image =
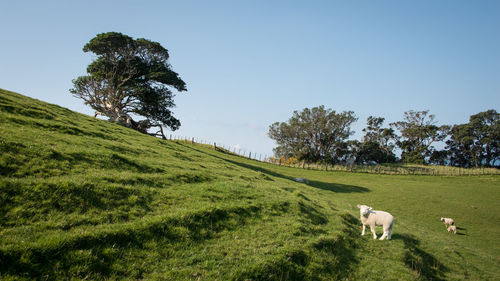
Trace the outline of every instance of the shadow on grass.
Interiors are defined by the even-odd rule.
[[[340,184],[336,183],[327,183],[319,181],[309,181],[309,186],[338,193],[358,193],[367,192],[371,191],[368,188],[357,186]]]
[[[190,146],[185,145],[180,143],[176,143],[176,144],[216,158],[235,165],[271,176],[284,179],[294,181],[295,183],[295,178],[264,168],[246,163],[239,162],[224,158],[214,154],[205,152]],[[320,189],[330,191],[337,193],[356,193],[367,192],[371,191],[367,188],[358,186],[339,184],[340,183],[330,183],[318,181],[309,181],[309,186]],[[234,155],[234,154],[221,150],[218,151],[222,153]]]
[[[337,183],[329,183],[318,181],[309,181],[309,186],[320,189],[330,191],[337,193],[354,193],[367,192],[371,191],[368,188],[350,185],[346,185]],[[238,166],[258,172],[272,176],[293,181],[295,182],[295,178],[290,176],[283,175],[283,174],[260,167],[245,163],[238,162],[216,156],[213,156]]]
[[[144,154],[145,152],[138,149],[134,149],[130,147],[115,145],[107,145],[109,146],[105,146],[105,148],[110,150],[118,154],[130,154],[137,155]]]
[[[330,191],[337,193],[354,193],[367,192],[371,191],[368,188],[350,185],[346,185],[337,183],[330,183],[318,181],[309,181],[309,186],[320,189]],[[228,159],[220,158],[233,164],[255,171],[263,173],[269,175],[293,181],[295,182],[295,177],[288,176],[260,167],[249,164],[233,161]]]
[[[40,122],[33,119],[10,117],[8,120],[16,124],[28,126],[39,129],[45,129],[50,131],[59,133],[77,136],[83,136],[109,140],[116,141],[120,141],[120,139],[108,133],[104,133],[96,131],[87,130],[83,130],[75,126],[71,126],[57,121],[42,121]]]
[[[164,172],[164,170],[160,168],[153,167],[143,164],[139,162],[134,159],[131,159],[117,153],[113,153],[110,155],[97,155],[89,153],[81,152],[74,152],[63,154],[56,151],[52,150],[51,155],[50,154],[49,159],[59,160],[57,161],[67,160],[73,165],[82,164],[86,164],[101,168],[119,170],[134,171],[142,173],[155,173]]]
[[[342,233],[334,237],[327,237],[321,238],[312,244],[312,248],[316,251],[318,251],[317,261],[311,264],[311,271],[315,273],[317,279],[322,276],[328,276],[328,280],[347,280],[353,270],[359,262],[358,258],[356,256],[356,250],[359,246],[356,239],[357,227],[359,221],[350,214],[345,213],[340,215],[342,219],[343,228]]]
[[[151,166],[141,162],[134,158],[126,157],[117,153],[106,154],[106,153],[99,154],[89,149],[85,151],[75,152],[62,152],[49,148],[33,146],[27,146],[23,144],[12,142],[2,142],[0,145],[0,175],[11,177],[23,177],[35,175],[43,177],[48,177],[56,175],[70,174],[77,168],[81,169],[86,167],[95,168],[100,168],[112,170],[119,170],[134,171],[142,173],[160,173],[165,172],[163,168]],[[2,163],[9,163],[7,165]]]
[[[0,199],[4,199],[0,205],[0,226],[18,226],[43,220],[53,212],[65,214],[85,214],[90,215],[97,211],[114,211],[119,208],[122,212],[114,212],[114,216],[108,215],[108,223],[112,223],[129,219],[129,212],[132,211],[144,214],[152,210],[150,205],[153,198],[152,192],[142,190],[125,188],[117,186],[106,186],[90,183],[63,181],[56,183],[32,182],[33,183],[20,184],[14,181],[5,181],[0,183]],[[66,230],[78,225],[81,223],[75,222],[61,223],[61,227]]]
[[[400,234],[393,234],[391,239],[398,240],[403,240],[406,250],[404,258],[404,262],[407,267],[417,273],[417,275],[426,280],[446,280],[445,273],[450,270],[436,258],[430,254],[419,248],[420,241],[416,239],[414,235]]]
[[[154,221],[146,221],[138,224],[133,227],[128,225],[118,226],[111,229],[71,236],[49,245],[41,245],[30,248],[18,246],[7,249],[0,249],[0,273],[30,279],[39,279],[45,275],[49,279],[81,279],[104,280],[114,276],[120,279],[142,279],[141,276],[131,276],[129,271],[117,271],[114,265],[121,258],[127,255],[130,251],[138,253],[152,251],[157,251],[157,247],[171,247],[173,243],[180,243],[195,244],[214,237],[218,233],[225,230],[230,230],[246,224],[252,218],[259,217],[262,210],[261,206],[236,206],[224,209],[214,208],[191,213],[180,217],[159,219]],[[148,265],[144,265],[140,270],[146,270]],[[155,241],[151,247],[150,241]]]
[[[327,223],[328,219],[326,215],[320,212],[313,207],[301,201],[299,201],[299,209],[302,215],[309,220],[311,224],[316,225],[322,225]]]
[[[357,242],[353,234],[356,230],[357,220],[349,214],[341,214],[342,222],[342,233],[332,236],[324,236],[309,244],[304,249],[298,248],[289,250],[280,257],[273,257],[253,264],[241,271],[236,273],[234,280],[347,280],[353,270],[359,262],[355,252],[358,247]]]
[[[114,183],[122,185],[137,186],[144,186],[156,188],[163,188],[169,186],[185,184],[200,183],[214,181],[214,177],[208,174],[188,172],[184,173],[173,174],[170,176],[165,176],[160,174],[159,176],[154,175],[150,176],[138,176],[134,175],[131,177],[104,177],[103,179],[110,183]]]
[[[108,161],[102,161],[104,162],[104,166],[103,168],[115,167],[115,169],[122,170],[135,170],[142,173],[149,173],[153,172],[154,173],[163,172],[164,170],[160,168],[157,168],[151,167],[147,165],[138,163],[138,162],[127,158],[115,153],[113,153]]]

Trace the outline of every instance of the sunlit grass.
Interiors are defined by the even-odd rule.
[[[0,279],[72,279],[229,280],[438,280],[492,280],[500,278],[498,251],[500,197],[498,176],[457,177],[453,176],[382,175],[339,171],[319,171],[279,166],[242,158],[209,146],[183,141],[164,141],[128,129],[0,89]],[[361,237],[356,205],[361,203],[391,212],[396,219],[392,241],[373,241],[369,235]],[[459,228],[458,235],[448,234],[439,219],[442,215],[453,217]],[[294,177],[309,178],[309,185],[295,182]]]

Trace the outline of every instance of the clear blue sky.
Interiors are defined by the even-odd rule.
[[[17,1],[0,0],[0,87],[91,115],[93,111],[69,93],[74,78],[84,73],[93,56],[82,52],[82,46],[98,33],[114,31],[159,42],[170,51],[172,67],[187,84],[188,92],[179,93],[176,98],[175,116],[181,120],[182,127],[173,134],[200,138],[242,148],[257,153],[270,154],[275,143],[267,137],[268,126],[277,121],[287,121],[295,110],[322,105],[337,111],[353,110],[360,119],[353,127],[356,132],[354,138],[361,138],[366,119],[370,115],[385,117],[387,123],[401,120],[406,110],[430,110],[440,124],[466,123],[470,115],[490,109],[500,110],[500,1],[468,1],[450,0],[428,1],[213,1]]]

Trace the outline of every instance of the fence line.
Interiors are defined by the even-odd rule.
[[[166,139],[173,141],[182,141],[188,143],[196,144],[200,144],[210,146],[215,149],[220,151],[221,150],[243,157],[262,162],[267,158],[269,158],[267,154],[257,153],[246,149],[228,145],[213,141],[206,140],[198,138],[193,137],[181,136],[170,134]]]
[[[422,175],[445,176],[466,176],[489,175],[500,175],[500,170],[496,168],[484,168],[486,167],[471,168],[453,167],[445,166],[398,164],[384,164],[368,165],[350,164],[338,165],[311,163],[303,161],[297,161],[296,159],[272,158],[267,162],[278,165],[312,170],[335,171],[340,171],[362,173],[366,173],[392,175]]]
[[[303,161],[299,161],[294,158],[277,158],[265,154],[248,151],[244,148],[239,148],[201,139],[197,139],[193,137],[178,136],[170,134],[169,140],[174,141],[181,141],[195,144],[200,144],[209,146],[216,150],[240,156],[245,158],[268,163],[280,166],[284,166],[312,170],[335,171],[392,175],[422,175],[445,176],[466,176],[489,175],[500,175],[500,169],[496,168],[487,168],[483,167],[473,168],[468,168],[444,166],[400,164],[385,164],[367,165],[349,164],[339,165],[311,163]]]

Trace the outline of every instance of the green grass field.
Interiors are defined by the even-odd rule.
[[[174,280],[500,280],[500,179],[498,175],[460,177],[393,175],[306,170],[263,163],[214,150],[209,146],[173,141],[164,141],[129,129],[0,89],[0,280],[42,280],[69,279],[104,280],[127,279]],[[357,204],[366,204],[393,213],[395,223],[392,241],[373,240],[370,235],[362,236]],[[449,234],[439,220],[441,216],[453,217],[459,229],[457,235]],[[304,184],[293,181],[293,177],[307,177],[311,183]]]

